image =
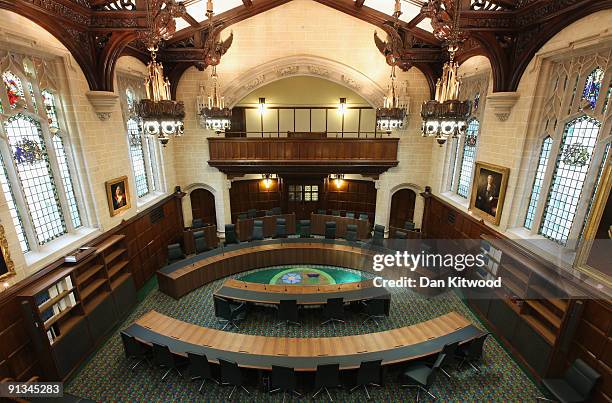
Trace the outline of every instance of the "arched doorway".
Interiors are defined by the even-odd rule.
[[[406,221],[413,221],[414,217],[416,194],[412,189],[401,189],[394,193],[392,197],[391,203],[389,225],[398,228],[403,228]]]
[[[190,195],[192,214],[193,219],[199,218],[203,220],[204,223],[216,225],[216,218],[215,199],[213,193],[205,189],[199,188],[192,191]]]

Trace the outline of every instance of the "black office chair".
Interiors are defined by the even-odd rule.
[[[383,246],[384,237],[385,227],[379,224],[375,225],[373,231],[372,244],[378,246]]]
[[[485,333],[477,338],[463,345],[459,346],[456,352],[456,358],[460,361],[457,369],[461,369],[464,364],[467,363],[477,372],[480,372],[480,369],[474,364],[482,359],[483,354],[484,344],[486,340],[490,333]]]
[[[246,303],[238,304],[232,304],[227,300],[223,298],[217,296],[213,296],[214,303],[215,315],[220,323],[224,325],[221,330],[225,330],[228,326],[232,326],[239,330],[239,326],[235,323],[243,319],[246,313],[247,306]]]
[[[285,400],[285,396],[287,392],[292,393],[299,397],[303,396],[296,390],[297,386],[297,378],[294,369],[286,367],[272,365],[271,383],[272,389],[269,393],[274,393],[279,391],[283,391],[283,403]]]
[[[287,236],[287,232],[286,219],[284,218],[276,218],[276,223],[275,238],[286,238]]]
[[[239,213],[238,216],[238,220],[244,220],[248,218],[247,213]]]
[[[340,216],[341,214],[339,210],[332,210],[332,215],[335,216]]]
[[[328,394],[329,400],[333,402],[333,399],[330,393],[328,388],[335,388],[341,386],[340,381],[340,375],[339,364],[329,364],[325,365],[318,365],[315,376],[315,388],[317,391],[313,396],[313,400],[320,392],[324,391]]]
[[[182,374],[179,369],[179,367],[186,365],[187,361],[182,357],[180,357],[172,353],[167,346],[155,343],[153,343],[153,363],[159,367],[167,370],[162,377],[162,381],[168,376],[170,372],[175,371],[182,379]]]
[[[325,223],[325,239],[335,239],[336,237],[336,222],[334,221],[329,221]]]
[[[327,213],[325,209],[317,209],[317,214],[323,215],[327,215],[325,214]]]
[[[453,342],[455,343],[446,344],[443,348],[441,352],[445,356],[440,366],[440,370],[444,375],[450,379],[452,379],[452,377],[449,373],[444,367],[452,364],[456,361],[456,357],[457,351],[459,347],[459,342]]]
[[[221,370],[221,384],[225,386],[226,385],[232,385],[233,388],[228,397],[230,401],[235,390],[239,387],[250,395],[250,393],[244,386],[244,380],[241,371],[236,362],[231,362],[219,359]]]
[[[362,302],[365,308],[365,312],[364,312],[367,316],[363,323],[364,324],[371,320],[378,326],[380,325],[378,319],[384,319],[389,314],[387,306],[390,300],[381,298],[373,298]]]
[[[248,209],[247,212],[247,218],[255,218],[257,213],[256,209]]]
[[[347,227],[346,236],[345,234],[345,239],[350,242],[356,242],[357,240],[357,225],[353,224],[348,224]]]
[[[273,215],[281,215],[282,213],[282,211],[280,207],[273,207],[272,210]]]
[[[206,251],[212,249],[208,247],[205,236],[204,231],[195,231],[197,232],[193,232],[195,248],[195,253],[198,254]]]
[[[544,397],[536,397],[536,401],[558,401],[563,403],[570,402],[587,402],[591,400],[592,393],[601,375],[580,359],[576,359],[567,370],[562,378],[554,378],[542,379],[542,384],[550,394],[554,396],[555,400]]]
[[[236,233],[235,224],[226,224],[225,227],[225,242],[224,242],[226,246],[230,244],[238,244],[239,242],[238,238]]]
[[[355,213],[353,212],[346,212],[345,216],[348,218],[354,219],[355,217]]]
[[[405,221],[404,225],[404,229],[413,231],[415,228],[415,223],[412,221]]]
[[[205,226],[203,219],[199,218],[195,218],[192,220],[192,224],[191,227],[195,229],[196,228],[200,228]]]
[[[311,224],[310,220],[301,220],[299,221],[299,225],[300,237],[303,238],[310,238],[311,236]]]
[[[360,213],[359,215],[359,219],[362,220],[369,220],[369,217],[367,213]]]
[[[266,216],[272,216],[273,214],[272,210],[266,210],[265,213]]]
[[[298,306],[296,300],[281,300],[278,309],[278,319],[282,322],[279,324],[287,324],[285,325],[293,324],[298,326],[302,326],[299,322]]]
[[[343,298],[329,298],[323,308],[323,316],[326,320],[320,325],[324,325],[330,323],[335,326],[335,322],[345,323],[344,319],[345,315]]]
[[[407,239],[407,233],[403,231],[397,230],[394,237],[396,239],[400,239],[404,240]]]
[[[120,333],[124,348],[126,358],[130,359],[134,359],[138,361],[130,368],[133,370],[139,366],[143,361],[150,365],[149,359],[151,358],[152,352],[150,347],[137,341],[134,337],[127,334],[123,332]]]
[[[171,264],[178,261],[185,259],[185,255],[179,243],[174,243],[176,244],[170,244],[167,246],[168,254],[168,263],[166,264]]]
[[[254,220],[252,233],[251,240],[252,241],[263,240],[264,238],[263,225],[263,221],[261,220]]]
[[[366,394],[368,401],[371,397],[368,390],[368,386],[373,386],[380,387],[381,383],[381,366],[382,360],[373,361],[361,362],[357,375],[357,379],[356,384],[350,391],[351,393],[362,386]]]
[[[435,401],[438,398],[430,392],[431,385],[433,384],[442,363],[446,357],[444,353],[440,352],[432,366],[430,366],[423,362],[417,362],[411,365],[404,371],[403,376],[413,383],[402,385],[400,387],[417,388],[417,402],[420,402],[420,392],[423,391],[430,395]]]
[[[214,378],[212,374],[212,370],[210,364],[207,359],[206,355],[202,355],[194,353],[188,352],[187,354],[189,362],[189,373],[192,381],[197,380],[203,380],[198,390],[201,393],[204,386],[207,380],[211,380],[218,384],[220,382]]]

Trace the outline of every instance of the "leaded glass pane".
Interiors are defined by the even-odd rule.
[[[49,162],[48,156],[39,123],[22,115],[17,115],[8,120],[5,125],[8,140],[15,163],[18,176],[21,183],[25,198],[32,220],[34,228],[39,244],[43,244],[56,238],[66,233],[66,228],[58,196]]]
[[[591,72],[587,77],[585,85],[583,92],[582,98],[587,101],[591,109],[595,108],[597,101],[601,88],[604,72],[601,68],[598,67]]]
[[[463,149],[463,154],[457,190],[457,194],[462,197],[467,198],[471,183],[476,153],[477,139],[479,131],[479,122],[476,118],[469,122]]]
[[[455,184],[455,175],[458,163],[459,153],[459,140],[459,138],[452,139],[452,145],[450,163],[450,174],[449,191],[453,191]]]
[[[157,143],[155,138],[148,136],[146,138],[147,148],[148,148],[150,164],[149,177],[152,178],[150,185],[153,191],[159,190],[158,187],[159,183],[153,178],[157,178],[159,181],[159,175],[157,175],[158,171],[158,167],[156,154],[156,150],[155,148]]]
[[[47,90],[43,90],[41,94],[42,95],[43,101],[48,119],[49,127],[52,134],[56,134],[59,130],[59,126],[57,114],[55,104],[55,98],[53,94]]]
[[[53,138],[53,143],[57,158],[63,185],[70,212],[71,218],[74,228],[82,227],[82,223],[75,194],[69,166],[63,141],[60,135],[55,135]]]
[[[590,212],[592,208],[599,186],[602,174],[606,164],[609,154],[611,144],[609,142],[605,148],[601,164],[600,165],[593,190],[589,203],[582,227],[581,231],[580,238],[582,238]]]
[[[611,80],[607,91],[606,96],[602,110],[602,114],[606,114],[609,105],[610,99],[610,97],[612,93],[612,80]]]
[[[24,93],[23,87],[20,79],[10,71],[8,71],[3,74],[3,80],[7,93],[9,103],[12,108],[16,108],[17,105],[25,106]]]
[[[29,244],[24,231],[23,222],[20,214],[16,207],[14,195],[11,184],[9,182],[5,164],[1,154],[0,155],[0,181],[14,226],[16,230],[17,236],[23,253],[30,251]]]
[[[531,229],[534,221],[536,209],[548,163],[553,142],[552,137],[546,137],[542,144],[537,168],[530,199],[524,224],[525,228]]]
[[[132,118],[127,121],[130,154],[134,173],[137,195],[139,198],[145,196],[150,192],[149,187],[147,173],[144,159],[144,155],[141,131],[137,121]]]
[[[555,168],[539,233],[544,236],[563,245],[567,243],[570,232],[578,206],[578,204],[595,146],[600,126],[598,120],[583,116],[566,124]]]

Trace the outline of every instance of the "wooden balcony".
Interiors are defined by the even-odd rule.
[[[292,138],[288,137],[274,138],[209,138],[210,159],[209,165],[231,175],[240,175],[248,173],[274,173],[283,174],[300,173],[319,174],[342,173],[355,173],[376,176],[397,165],[398,138]]]

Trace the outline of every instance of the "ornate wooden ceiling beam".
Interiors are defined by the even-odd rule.
[[[184,13],[186,14],[182,17],[193,27],[197,27],[196,28],[200,26],[200,24],[192,15],[188,13]]]

